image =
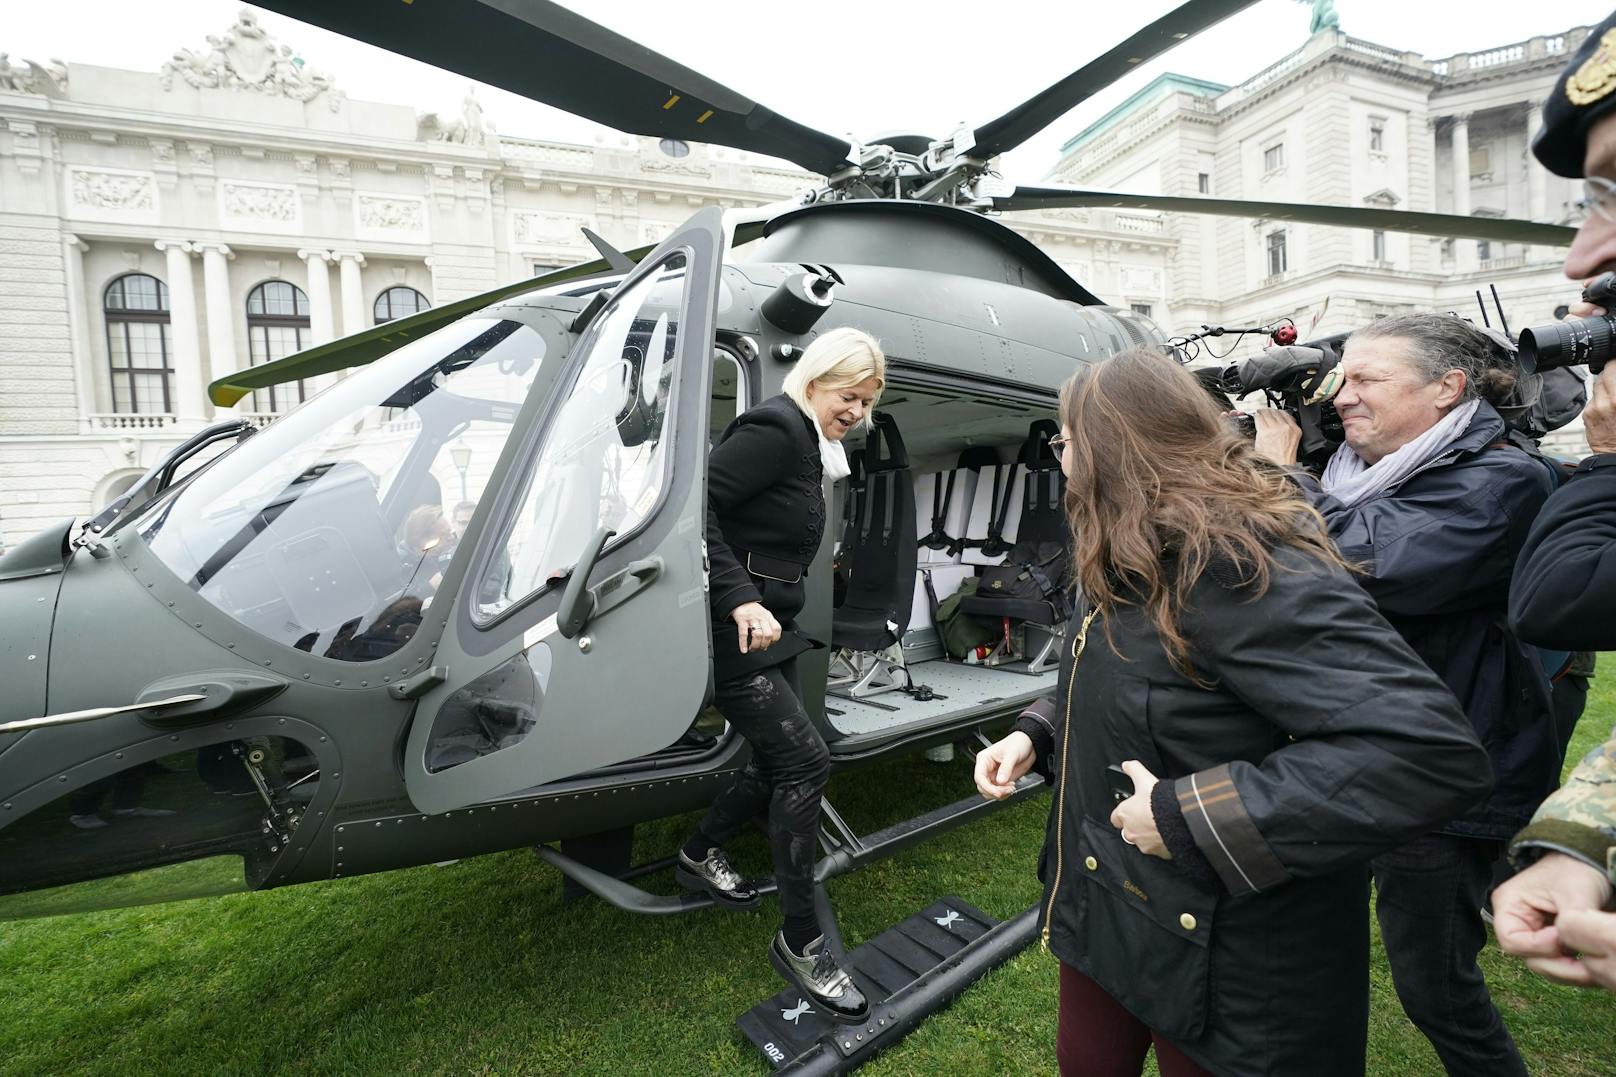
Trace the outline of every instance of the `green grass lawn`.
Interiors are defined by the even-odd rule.
[[[734,1017],[781,987],[763,954],[777,915],[773,901],[753,913],[704,912],[671,919],[635,918],[592,900],[561,904],[558,874],[524,851],[350,880],[113,912],[0,924],[0,1073],[477,1073],[764,1073],[767,1067],[735,1030]],[[832,884],[831,893],[851,945],[950,892],[1001,918],[1036,901],[1035,865],[1048,800],[1038,798]],[[1053,1073],[1056,964],[1035,946],[980,982],[957,1002],[864,1070],[872,1075]],[[1483,956],[1489,981],[1534,1075],[1616,1074],[1616,997],[1544,984],[1492,949]],[[837,777],[829,795],[857,827],[867,829],[965,794],[970,785],[963,762],[943,767],[911,757]],[[1369,1069],[1376,1074],[1441,1074],[1431,1049],[1401,1014],[1376,942]],[[1574,758],[1602,739],[1616,719],[1616,658],[1609,658],[1572,750]],[[687,817],[641,828],[641,856],[662,855],[694,820]],[[744,870],[765,871],[768,856],[760,840],[748,836],[735,849]]]

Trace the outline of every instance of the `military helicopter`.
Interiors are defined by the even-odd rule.
[[[719,144],[787,159],[826,178],[796,202],[744,210],[704,209],[657,246],[621,252],[591,234],[602,258],[410,316],[217,381],[209,393],[222,406],[268,386],[339,371],[353,373],[260,432],[235,419],[198,432],[91,521],[63,521],[0,557],[0,915],[27,916],[338,878],[531,845],[576,884],[631,912],[676,914],[710,904],[705,896],[660,897],[636,886],[623,841],[635,823],[703,806],[746,758],[741,738],[698,722],[711,691],[703,525],[708,441],[740,410],[775,393],[805,344],[827,328],[856,325],[883,340],[891,375],[857,475],[827,498],[850,572],[840,606],[832,541],[813,562],[803,631],[832,645],[801,659],[806,698],[839,767],[971,738],[1052,687],[1061,619],[1049,605],[980,608],[1005,628],[984,665],[949,659],[932,628],[932,593],[1002,559],[1017,530],[1045,526],[1059,506],[1059,477],[1047,445],[1056,389],[1076,364],[1165,339],[1149,318],[1107,305],[991,213],[1095,205],[1246,216],[1547,244],[1568,244],[1572,229],[1532,222],[1386,210],[1005,185],[993,161],[1117,78],[1251,1],[1191,0],[996,120],[940,139],[905,133],[858,146],[791,121],[641,46],[544,0],[433,2],[272,0],[264,6],[635,133]],[[824,880],[1001,807],[974,798],[862,836],[826,804]]]

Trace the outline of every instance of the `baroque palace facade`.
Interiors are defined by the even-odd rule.
[[[1067,142],[1049,179],[1135,193],[1361,206],[1571,223],[1581,184],[1550,175],[1530,155],[1529,146],[1541,123],[1541,107],[1562,67],[1584,40],[1589,27],[1578,27],[1474,53],[1432,60],[1326,29],[1234,87],[1166,73]],[[1488,320],[1498,324],[1491,289],[1495,288],[1511,331],[1552,321],[1556,306],[1574,301],[1578,291],[1562,275],[1563,249],[1301,224],[1281,220],[1174,215],[1164,218],[1169,254],[1170,331],[1189,331],[1200,325],[1251,326],[1290,316],[1304,340],[1361,326],[1377,317],[1416,311],[1447,310],[1481,322],[1476,293],[1484,295]],[[1552,451],[1586,452],[1579,424],[1546,438]],[[1227,338],[1211,344],[1238,359],[1263,343],[1254,335],[1235,345]]]
[[[415,105],[349,100],[337,79],[314,70],[266,33],[247,9],[235,24],[152,72],[0,59],[0,545],[14,544],[54,521],[100,508],[185,436],[217,418],[240,414],[262,424],[318,389],[322,380],[257,393],[234,409],[214,408],[205,395],[209,380],[426,306],[449,302],[596,255],[579,230],[588,226],[623,249],[659,240],[704,205],[761,205],[815,187],[820,178],[719,148],[693,144],[685,156],[670,157],[650,138],[581,145],[505,136],[492,130],[470,96],[453,115],[417,113]],[[1160,313],[1165,304],[1166,224],[1152,214],[1101,211],[1079,216],[1021,217],[1014,224],[1099,294]]]
[[[0,548],[55,521],[97,510],[192,431],[232,414],[263,424],[322,387],[325,378],[254,394],[235,409],[216,409],[205,397],[209,380],[431,305],[449,302],[594,255],[579,229],[588,226],[623,248],[659,240],[703,205],[764,205],[814,186],[818,177],[700,144],[673,158],[648,138],[575,145],[495,133],[472,96],[455,113],[419,114],[415,103],[359,102],[264,31],[249,8],[227,29],[180,49],[157,72],[0,59]],[[1165,76],[1068,143],[1053,179],[1136,191],[1310,200],[1562,219],[1571,186],[1526,165],[1525,143],[1554,74],[1583,29],[1471,56],[1433,62],[1326,31],[1239,87]],[[1348,328],[1397,309],[1474,309],[1473,288],[1496,282],[1513,328],[1541,320],[1569,295],[1556,252],[1257,222],[1091,209],[1004,217],[1105,300],[1150,314],[1168,331],[1294,316],[1302,330]]]

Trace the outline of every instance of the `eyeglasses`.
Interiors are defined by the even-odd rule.
[[[1574,202],[1574,207],[1584,214],[1591,212],[1608,222],[1616,223],[1616,181],[1599,176],[1588,176],[1583,181],[1583,197]]]
[[[1063,455],[1069,444],[1069,438],[1059,435],[1050,438],[1048,443],[1051,450],[1055,455],[1059,456]]]

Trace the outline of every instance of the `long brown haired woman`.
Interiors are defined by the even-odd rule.
[[[1080,592],[1055,693],[1023,713],[1013,732],[977,757],[976,784],[987,797],[1002,797],[1037,761],[1055,786],[1044,856],[1043,938],[1061,963],[1058,1056],[1063,1074],[1137,1075],[1153,1043],[1163,1077],[1199,1074],[1361,1074],[1364,1066],[1368,1000],[1367,860],[1440,824],[1480,798],[1491,787],[1487,760],[1450,693],[1385,622],[1336,554],[1320,520],[1278,469],[1258,461],[1191,374],[1159,353],[1137,349],[1081,370],[1062,388],[1060,443]],[[1133,795],[1112,794],[1107,766],[1120,766],[1132,783]]]

